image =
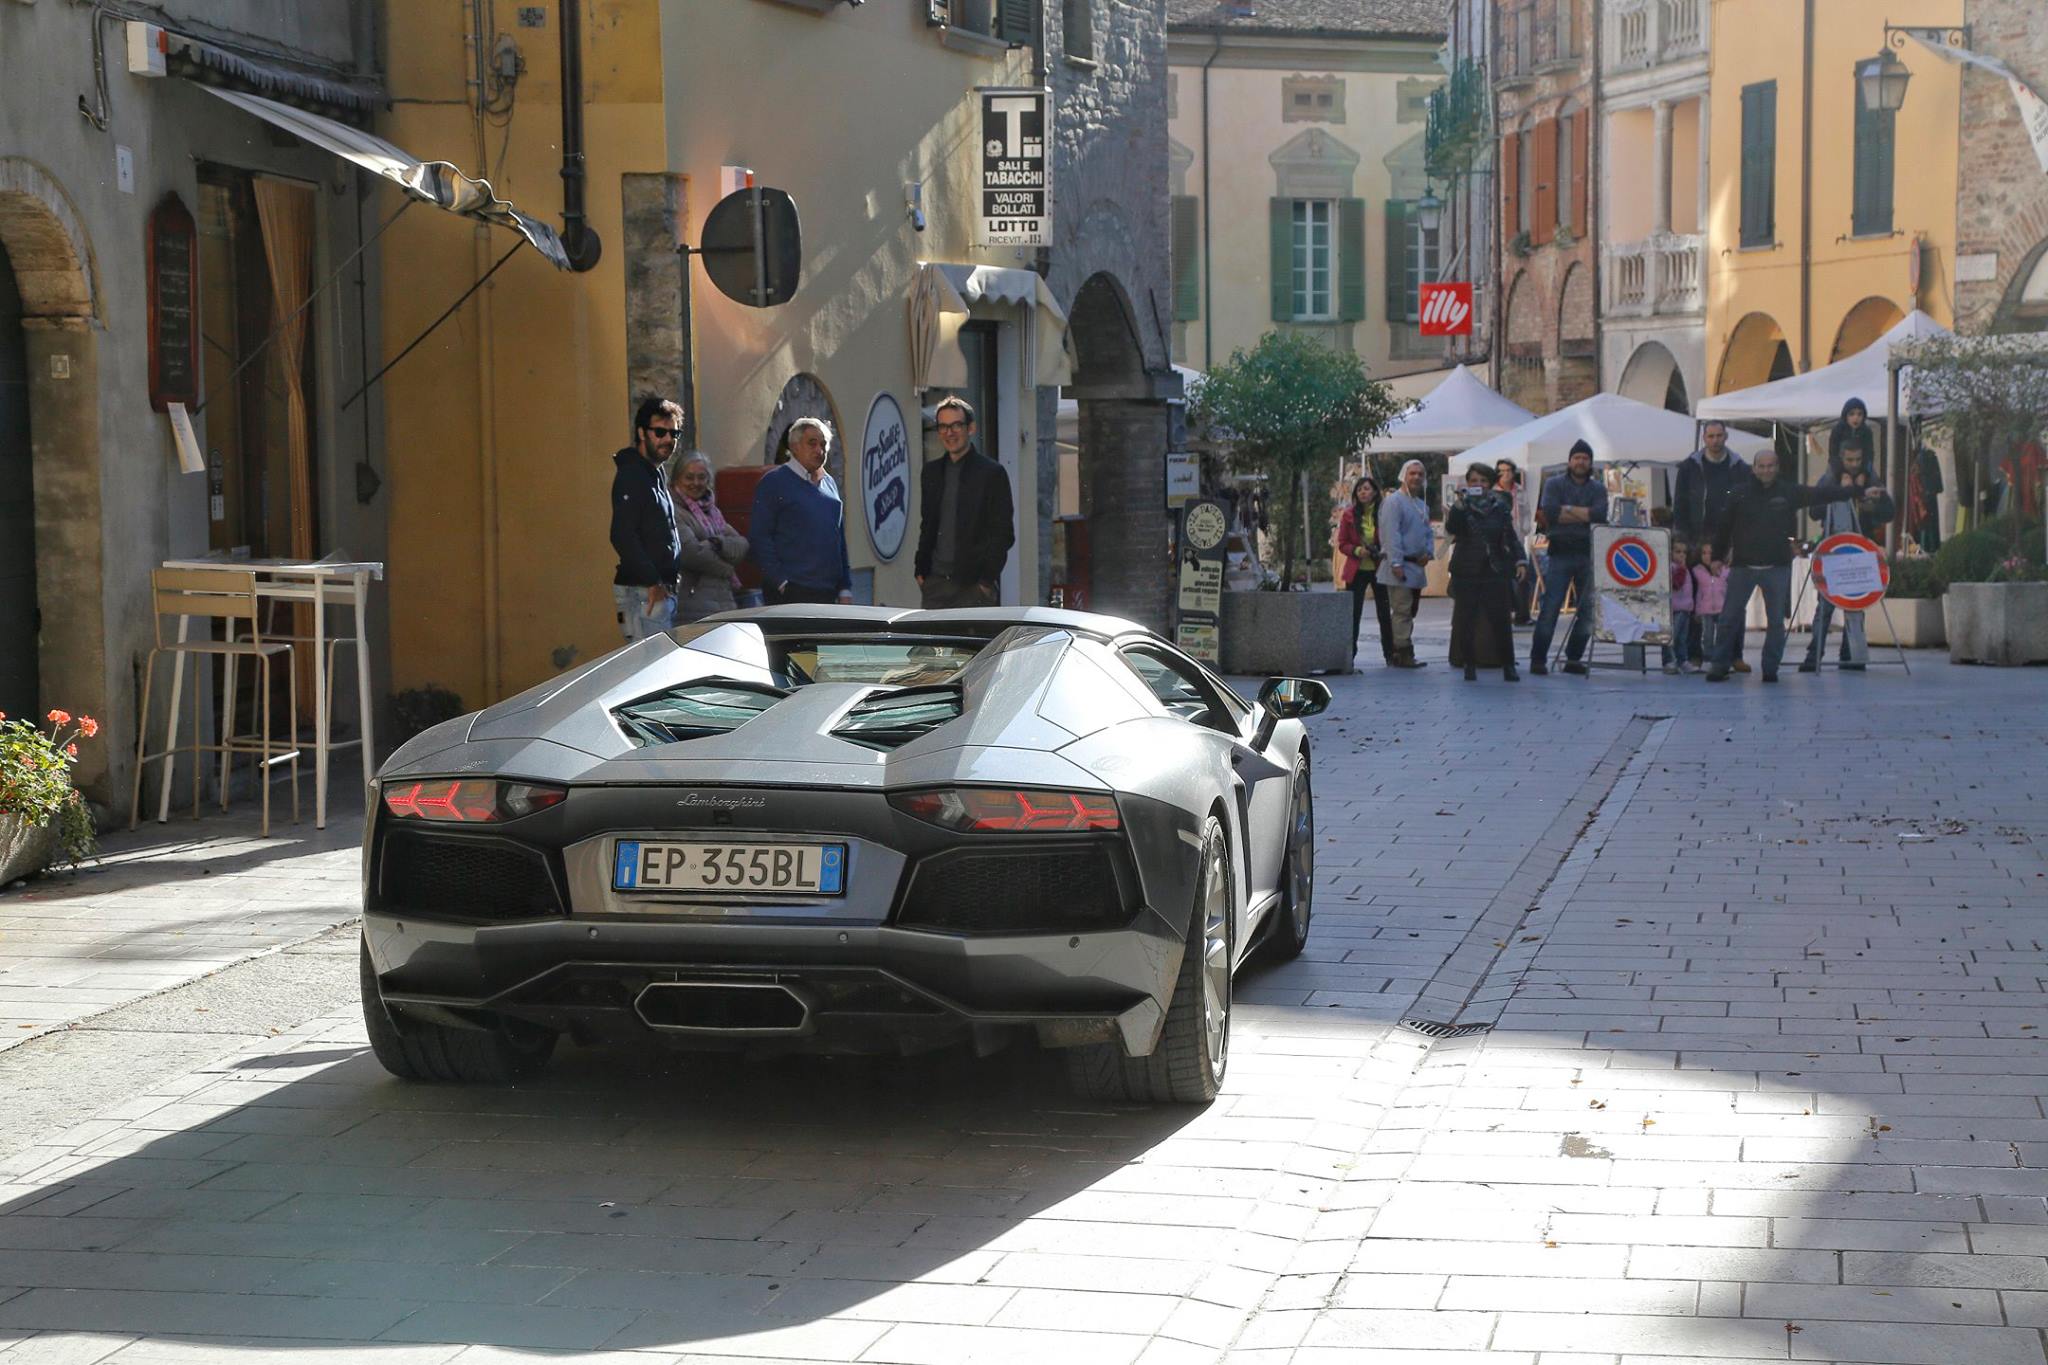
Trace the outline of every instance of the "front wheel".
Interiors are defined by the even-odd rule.
[[[557,1043],[556,1033],[514,1021],[500,1021],[495,1027],[479,1029],[458,1028],[410,1019],[401,1024],[385,1006],[366,940],[359,945],[359,976],[365,1024],[373,1054],[389,1073],[401,1079],[432,1082],[507,1085],[533,1076],[547,1064]]]
[[[1197,892],[1191,911],[1182,961],[1158,1044],[1149,1056],[1129,1057],[1120,1042],[1092,1044],[1068,1051],[1069,1084],[1084,1098],[1135,1103],[1209,1103],[1219,1094],[1227,1065],[1231,1018],[1234,917],[1229,846],[1221,824],[1212,817],[1204,827]]]

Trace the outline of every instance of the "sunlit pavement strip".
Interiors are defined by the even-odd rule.
[[[402,1087],[375,1070],[353,1015],[330,1017],[175,1079],[1,1168],[0,1327],[28,1360],[521,1360],[539,1348],[658,1360],[1371,1362],[1375,1365],[1757,1360],[2040,1365],[2048,1302],[2048,1060],[2039,930],[2047,912],[2043,674],[1948,668],[1928,659],[1912,677],[1823,675],[1766,689],[1614,675],[1465,685],[1443,670],[1337,679],[1338,707],[1318,725],[1319,896],[1314,940],[1302,961],[1245,975],[1229,1095],[1197,1115],[1076,1106],[1034,1059],[751,1067],[566,1051],[543,1083],[514,1092]],[[1394,1026],[1459,1001],[1465,1019],[1500,1011],[1490,1034],[1434,1042]]]

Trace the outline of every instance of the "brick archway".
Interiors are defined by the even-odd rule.
[[[1123,283],[1110,272],[1098,272],[1083,282],[1067,312],[1076,364],[1070,392],[1079,405],[1081,511],[1087,522],[1090,609],[1129,618],[1163,631],[1168,624],[1169,595],[1164,470],[1169,430],[1168,396],[1178,381],[1148,371],[1134,311]]]
[[[134,719],[110,703],[128,696],[106,647],[98,369],[99,297],[88,238],[71,199],[43,168],[23,157],[0,157],[0,237],[18,289],[27,404],[27,451],[26,480],[17,480],[16,492],[32,512],[17,523],[32,527],[37,691],[41,706],[94,715],[102,721],[101,739],[82,752],[76,778],[94,799],[108,800],[127,761],[109,758],[133,750]]]

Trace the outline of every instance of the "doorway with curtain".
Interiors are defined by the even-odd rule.
[[[310,394],[316,392],[312,336],[319,304],[307,306],[312,273],[317,190],[306,184],[210,164],[199,167],[199,286],[209,546],[216,553],[238,557],[312,559],[322,554]],[[311,635],[307,608],[278,607],[264,629],[274,635]],[[244,731],[256,716],[255,670],[242,670],[236,680],[236,725]],[[299,715],[311,716],[313,692],[310,657],[298,658]],[[273,673],[273,708],[286,704],[287,669]]]
[[[0,245],[0,714],[33,719],[39,715],[39,628],[35,566],[36,547],[26,345],[22,327],[22,303],[8,254]]]

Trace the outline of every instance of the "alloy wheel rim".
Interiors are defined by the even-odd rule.
[[[1211,840],[1205,855],[1203,907],[1204,923],[1203,962],[1202,966],[1204,1023],[1213,1078],[1220,1081],[1224,1071],[1228,1042],[1230,1001],[1229,906],[1228,879],[1220,840]]]
[[[1295,794],[1295,819],[1290,834],[1290,859],[1293,926],[1297,942],[1306,942],[1311,911],[1314,869],[1314,831],[1312,801],[1306,770],[1297,778]]]

